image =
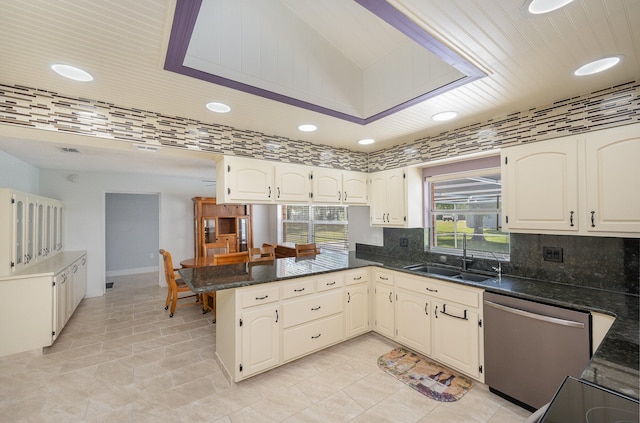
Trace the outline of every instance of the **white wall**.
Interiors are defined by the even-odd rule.
[[[370,218],[369,214],[370,210],[370,206],[349,206],[349,251],[355,251],[356,243],[383,246],[383,227],[370,227]]]
[[[39,169],[34,166],[0,150],[0,188],[11,188],[20,191],[35,194],[40,194],[39,189]]]
[[[88,276],[87,297],[104,295],[105,289],[105,196],[107,192],[160,194],[160,247],[171,252],[175,267],[182,260],[193,256],[193,215],[192,198],[196,196],[215,196],[215,194],[198,179],[170,177],[153,175],[81,172],[73,171],[80,176],[78,182],[70,182],[67,178],[69,171],[40,169],[40,183],[41,195],[62,200],[65,208],[64,222],[65,250],[87,250],[88,260]],[[164,274],[160,271],[160,283],[164,285]],[[162,265],[158,254],[158,266]]]
[[[277,210],[277,205],[267,205],[261,204],[259,205],[253,205],[252,227],[253,231],[253,243],[255,247],[260,246],[264,243],[273,243],[277,242],[277,220],[276,216]]]

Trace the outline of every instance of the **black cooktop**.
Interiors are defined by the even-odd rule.
[[[582,380],[571,377],[567,377],[556,394],[551,404],[539,422],[544,423],[640,423],[639,410],[640,404],[637,400],[623,396],[615,392],[607,390],[601,387]]]

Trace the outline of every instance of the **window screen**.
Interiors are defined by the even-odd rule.
[[[348,251],[348,206],[289,205],[280,205],[279,210],[279,242],[290,243],[310,243],[315,242],[319,248]]]

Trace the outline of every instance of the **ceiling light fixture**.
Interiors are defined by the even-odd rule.
[[[299,125],[298,128],[300,131],[307,132],[312,132],[317,130],[317,126],[316,126],[312,124],[301,124],[303,125]]]
[[[374,143],[375,141],[376,140],[369,138],[365,138],[367,139],[362,139],[358,141],[358,144],[363,145],[369,145]]]
[[[530,14],[536,15],[548,13],[563,7],[572,2],[574,0],[527,0],[524,5],[526,11]]]
[[[62,76],[76,81],[85,82],[91,81],[94,79],[92,75],[85,71],[79,68],[73,66],[61,64],[54,64],[50,67],[53,71]]]
[[[586,64],[577,69],[573,74],[577,76],[582,76],[591,75],[597,73],[602,72],[616,65],[620,62],[621,58],[617,56],[600,59]]]
[[[206,108],[210,110],[211,111],[218,113],[226,113],[230,111],[232,109],[227,105],[222,103],[216,102],[211,102],[206,104]]]
[[[454,119],[457,115],[457,112],[451,111],[445,111],[447,112],[443,112],[435,114],[431,116],[431,119],[435,121],[446,121]]]

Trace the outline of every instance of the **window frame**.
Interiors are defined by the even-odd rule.
[[[500,189],[499,202],[495,208],[485,208],[474,211],[468,211],[465,209],[453,209],[451,213],[447,213],[447,211],[442,209],[439,210],[435,207],[433,185],[442,182],[473,177],[480,178],[502,173],[500,167],[488,167],[478,169],[459,172],[446,173],[425,177],[425,220],[429,229],[426,233],[425,247],[428,252],[458,256],[462,256],[463,252],[462,245],[458,246],[457,216],[462,214],[469,215],[479,215],[496,214],[497,218],[496,224],[497,232],[507,237],[507,252],[492,252],[488,250],[481,250],[467,248],[467,254],[480,258],[497,259],[501,261],[509,261],[511,244],[510,239],[510,233],[502,230],[501,224],[503,203],[502,198],[502,188]],[[435,243],[438,234],[436,228],[436,215],[452,214],[454,221],[454,248],[437,246]],[[502,179],[500,186],[502,187]]]

